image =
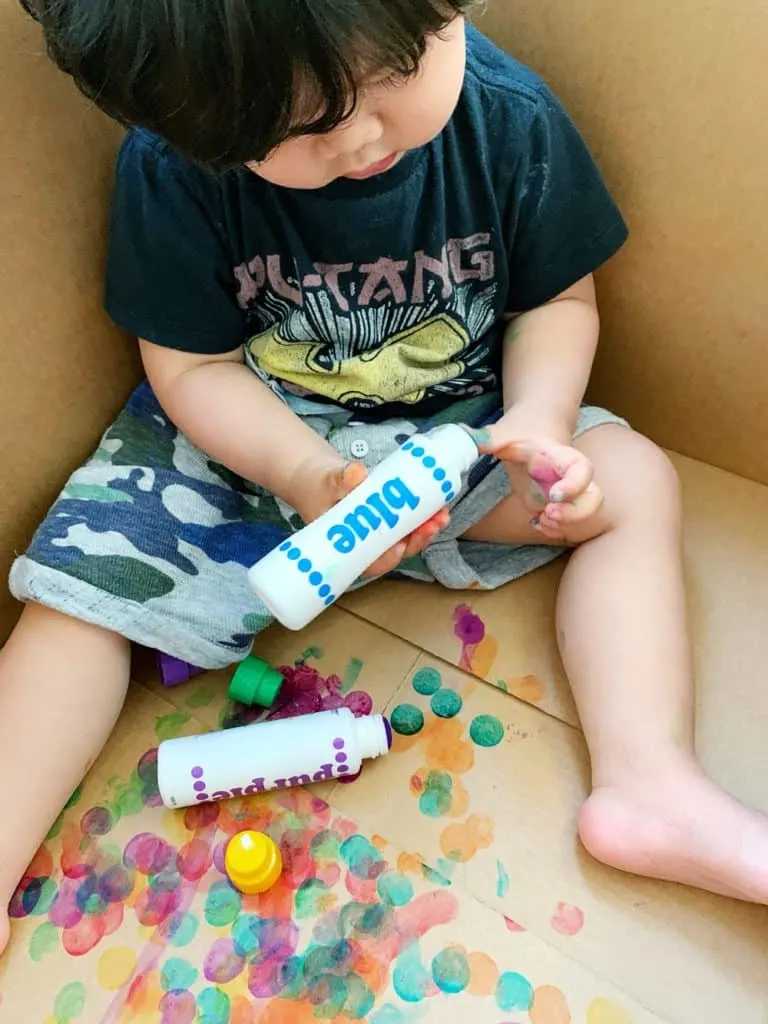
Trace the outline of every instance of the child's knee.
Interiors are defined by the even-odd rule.
[[[606,497],[606,510],[613,526],[628,525],[666,525],[676,526],[680,518],[681,499],[679,478],[676,469],[664,451],[644,436],[627,430],[620,449],[608,468],[604,486]]]

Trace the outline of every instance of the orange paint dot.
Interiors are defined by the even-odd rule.
[[[267,1004],[259,1020],[259,1024],[318,1024],[313,1008],[305,1002],[300,1003],[293,1000],[272,999]]]
[[[468,988],[469,993],[475,996],[485,997],[493,995],[496,989],[500,972],[493,958],[483,953],[475,952],[468,955],[468,962],[470,970],[470,982]]]
[[[53,859],[50,851],[46,846],[41,846],[36,853],[24,874],[31,878],[46,877],[51,875],[53,868]]]
[[[544,698],[546,691],[545,685],[538,677],[530,675],[520,678],[506,680],[507,684],[508,692],[518,698],[529,703],[536,704],[540,703]]]
[[[397,868],[400,873],[421,876],[422,872],[423,857],[417,854],[405,853],[398,855]]]
[[[383,837],[379,835],[373,835],[371,839],[372,844],[378,849],[383,850],[387,847],[388,841]]]
[[[535,990],[534,999],[529,1011],[531,1024],[571,1024],[572,1017],[564,995],[559,989],[551,986],[542,986]]]
[[[452,793],[452,799],[451,808],[448,815],[452,818],[461,818],[468,812],[470,803],[469,794],[460,779],[454,779]]]
[[[487,848],[492,844],[494,837],[494,822],[489,816],[482,814],[472,814],[465,823],[451,825],[444,829],[440,837],[441,850],[446,858],[463,863],[469,861],[477,854],[478,850]]]
[[[559,903],[551,920],[551,927],[560,934],[568,937],[572,937],[576,935],[583,929],[584,923],[584,912],[579,907],[563,903]]]
[[[456,774],[464,773],[473,767],[475,756],[473,745],[464,738],[464,724],[457,718],[436,720],[425,748],[427,763],[430,769],[438,768]]]
[[[487,634],[476,647],[471,659],[472,672],[482,678],[486,678],[489,675],[498,655],[499,645],[495,637]]]

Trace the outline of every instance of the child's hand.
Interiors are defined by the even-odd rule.
[[[301,477],[306,481],[302,495],[294,498],[292,503],[306,523],[311,522],[345,497],[368,477],[368,469],[360,462],[345,462],[340,458],[337,460],[330,460],[327,466],[318,466],[316,461],[310,471],[306,466]],[[393,571],[402,560],[419,553],[448,525],[450,517],[447,509],[442,509],[413,532],[386,552],[362,574],[367,577],[381,576]]]
[[[595,514],[603,504],[603,494],[593,480],[593,467],[591,462],[580,450],[550,439],[510,437],[510,427],[502,421],[488,429],[490,439],[479,446],[483,453],[493,454],[505,463],[515,492],[532,514],[531,524],[549,539],[561,539],[566,528],[583,522]]]

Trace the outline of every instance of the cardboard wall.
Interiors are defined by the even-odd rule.
[[[604,337],[591,397],[618,410],[658,443],[768,484],[768,218],[764,215],[768,162],[766,41],[768,37],[768,6],[761,0],[693,0],[625,2],[610,0],[491,0],[480,26],[507,49],[542,73],[563,99],[590,142],[632,228],[631,243],[601,278]]]
[[[2,470],[0,505],[0,643],[18,611],[6,588],[7,571],[14,551],[23,550],[33,530],[72,469],[95,447],[98,437],[122,403],[138,373],[135,346],[113,329],[101,311],[102,268],[108,197],[118,131],[86,103],[44,55],[39,30],[14,0],[0,0],[0,466]]]

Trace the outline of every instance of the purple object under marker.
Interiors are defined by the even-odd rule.
[[[166,687],[173,687],[187,682],[195,676],[201,674],[204,670],[200,668],[182,660],[161,652],[157,652],[157,662],[162,684]]]

